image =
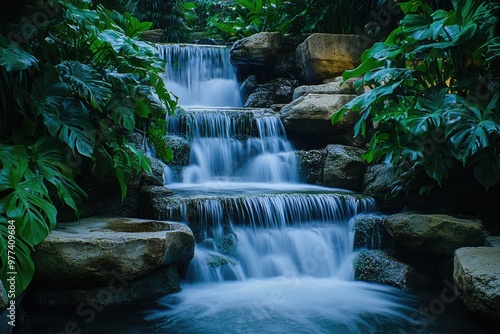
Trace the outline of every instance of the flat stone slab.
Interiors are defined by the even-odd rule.
[[[194,238],[191,230],[183,224],[156,220],[110,217],[92,217],[69,223],[60,223],[45,240],[36,247],[33,256],[35,267],[35,279],[44,281],[62,283],[74,283],[81,282],[87,285],[100,282],[108,282],[115,277],[117,273],[128,276],[141,276],[154,270],[172,264],[187,263],[194,257]]]
[[[458,296],[469,309],[473,312],[488,316],[496,320],[500,320],[500,247],[465,247],[456,250],[454,258],[454,269],[453,280],[458,292]]]

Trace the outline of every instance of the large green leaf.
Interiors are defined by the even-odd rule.
[[[92,124],[89,119],[88,111],[85,105],[79,100],[75,98],[64,98],[58,108],[43,111],[43,117],[44,123],[51,135],[58,138],[69,146],[75,154],[77,152],[85,156],[91,157],[94,149],[95,137],[95,131]]]
[[[41,175],[36,175],[28,169],[28,157],[26,151],[22,148],[15,151],[17,154],[15,159],[11,159],[13,164],[9,166],[5,164],[5,159],[2,160],[3,168],[0,172],[0,191],[6,194],[2,201],[6,217],[17,221],[17,233],[28,245],[35,246],[43,240],[55,226],[57,210],[51,202],[46,188]],[[0,154],[4,154],[7,152],[12,152],[12,148],[7,145],[0,145]]]
[[[1,265],[0,270],[0,277],[6,289],[10,291],[10,283],[14,277],[15,283],[15,297],[19,296],[28,286],[34,274],[34,264],[31,255],[31,247],[16,233],[19,226],[18,220],[12,223],[6,217],[0,216],[0,244],[2,251],[0,254],[0,261]],[[3,212],[3,206],[0,204],[0,212]],[[8,299],[14,299],[9,296]],[[13,244],[12,240],[16,240]]]
[[[461,105],[449,111],[448,115],[450,119],[450,124],[447,130],[447,134],[454,146],[456,157],[465,164],[468,158],[484,148],[488,147],[490,143],[489,134],[500,133],[500,124],[493,119],[493,114],[489,109],[483,110],[475,106],[465,106]]]
[[[62,81],[66,83],[76,94],[83,98],[95,108],[102,111],[111,94],[110,84],[104,81],[103,78],[96,70],[89,66],[76,61],[65,61],[55,66],[55,67]]]
[[[65,149],[65,145],[53,137],[48,135],[40,138],[35,144],[31,146],[31,160],[37,165],[37,169],[41,172],[45,179],[54,185],[57,190],[59,198],[77,213],[83,208],[82,198],[86,196],[85,192],[80,188],[74,180],[73,168],[67,164],[71,157],[71,152]]]
[[[8,41],[4,36],[0,35],[0,66],[5,67],[7,71],[19,70],[26,69],[32,66],[36,66],[38,64],[38,60],[31,54],[22,49],[18,44]]]

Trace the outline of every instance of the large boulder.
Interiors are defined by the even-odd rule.
[[[487,316],[500,322],[500,247],[466,247],[455,250],[453,280],[459,297],[466,306],[473,312],[478,314]]]
[[[231,62],[235,65],[272,65],[277,59],[280,52],[281,44],[281,34],[278,32],[261,32],[240,40],[234,43],[230,51],[230,56]]]
[[[106,283],[114,277],[117,272],[129,276],[140,276],[170,264],[188,263],[194,257],[194,238],[190,229],[183,224],[170,222],[116,217],[89,217],[76,222],[59,224],[43,242],[36,246],[33,258],[36,269],[35,279],[49,283],[70,284],[81,282],[86,284],[102,282]]]
[[[387,217],[384,222],[384,226],[389,233],[394,239],[398,247],[410,252],[430,255],[445,256],[452,256],[455,250],[462,247],[471,246],[480,246],[484,245],[485,239],[488,234],[481,221],[474,219],[462,219],[443,214],[425,214],[399,213]]]
[[[367,163],[362,158],[363,150],[354,147],[339,145],[328,145],[326,148],[327,153],[324,166],[324,185],[330,187],[342,188],[357,191],[361,190],[363,183],[364,175],[366,171]]]
[[[405,289],[416,287],[422,284],[423,278],[415,269],[407,264],[397,260],[381,250],[364,250],[358,253],[354,261],[355,279],[359,280],[387,285]]]
[[[63,307],[73,307],[77,305],[92,307],[96,307],[96,310],[101,309],[106,306],[119,306],[135,304],[145,301],[149,301],[167,294],[178,292],[181,290],[178,269],[173,266],[165,266],[152,271],[146,275],[140,276],[131,276],[116,272],[114,277],[105,284],[98,286],[71,286],[61,285],[56,289],[42,285],[37,285],[30,291],[27,301],[32,308]]]
[[[300,97],[282,108],[280,111],[280,116],[286,129],[287,133],[292,141],[309,141],[311,148],[320,148],[324,147],[328,144],[337,144],[354,145],[353,132],[354,126],[359,119],[359,113],[347,111],[344,116],[340,121],[333,125],[331,119],[334,113],[338,112],[341,107],[353,99],[357,95],[349,95],[339,94],[335,95],[317,94],[309,94]]]
[[[311,35],[300,45],[296,48],[296,59],[297,65],[300,69],[302,79],[306,82],[312,84],[321,83],[323,80],[341,75],[346,70],[352,69],[359,65],[361,55],[371,44],[370,40],[364,36],[351,34],[331,34],[317,33]]]

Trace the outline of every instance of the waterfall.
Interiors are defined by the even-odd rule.
[[[190,143],[190,163],[182,168],[181,177],[167,186],[175,192],[161,207],[162,219],[184,222],[192,228],[197,242],[194,257],[183,276],[182,292],[159,299],[158,307],[148,310],[145,319],[152,323],[152,328],[161,332],[178,333],[354,333],[390,332],[397,328],[407,333],[418,333],[423,325],[412,318],[419,312],[410,306],[412,299],[408,294],[395,288],[353,280],[353,220],[358,214],[377,213],[374,199],[348,191],[306,184],[299,179],[293,145],[288,141],[285,129],[278,115],[269,109],[250,109],[238,108],[241,104],[233,70],[227,63],[229,57],[225,48],[161,45],[160,49],[168,64],[165,78],[168,88],[173,90],[184,107],[168,118],[169,134],[185,138]],[[228,105],[234,108],[213,108]]]
[[[184,135],[191,141],[191,163],[182,172],[183,184],[204,183],[212,181],[250,182],[298,182],[298,177],[296,160],[292,145],[287,139],[283,125],[279,117],[275,114],[254,110],[237,113],[237,118],[225,110],[209,109],[189,109],[180,115],[168,116],[170,134]],[[257,133],[253,137],[252,132]]]
[[[164,77],[167,89],[179,98],[178,103],[183,106],[242,107],[242,101],[240,91],[235,69],[232,65],[229,58],[229,48],[222,46],[205,46],[184,44],[180,45],[176,44],[161,44],[157,46],[161,56],[167,62]]]

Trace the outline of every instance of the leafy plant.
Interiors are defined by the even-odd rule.
[[[118,0],[119,5],[124,11],[130,13],[141,21],[153,22],[152,29],[163,29],[165,34],[165,42],[181,42],[185,40],[190,30],[186,24],[184,13],[184,0],[144,0],[140,1],[122,0]]]
[[[351,101],[332,117],[332,123],[339,121],[347,109],[362,114],[355,128],[355,135],[367,136],[367,128],[374,127],[369,149],[363,157],[370,162],[388,161],[397,167],[399,177],[394,188],[395,193],[418,184],[421,193],[428,192],[448,179],[452,171],[455,178],[460,174],[463,179],[470,175],[486,189],[498,186],[500,179],[500,94],[494,83],[497,77],[492,66],[498,41],[494,33],[500,5],[493,1],[452,0],[453,10],[435,10],[424,1],[411,1],[400,4],[405,15],[395,30],[382,42],[376,43],[362,55],[362,63],[355,69],[346,71],[343,76],[344,80],[355,77],[361,77],[356,84],[369,86],[370,90]]]
[[[34,246],[44,240],[56,224],[58,209],[65,205],[79,214],[86,194],[73,178],[79,173],[91,174],[101,181],[113,179],[120,185],[122,201],[126,195],[128,180],[140,171],[151,172],[150,160],[127,139],[135,132],[142,132],[154,148],[158,156],[167,161],[172,160],[172,153],[162,139],[166,132],[165,116],[175,108],[176,102],[167,90],[161,77],[165,67],[165,61],[161,59],[155,46],[139,40],[140,33],[151,27],[152,23],[142,22],[130,15],[108,10],[100,5],[91,10],[87,1],[60,1],[49,3],[57,14],[25,35],[18,35],[27,30],[14,25],[5,35],[17,34],[16,40],[25,42],[21,46],[0,35],[0,80],[3,88],[0,94],[0,104],[2,109],[0,144],[0,242],[2,246],[0,276],[5,284],[10,272],[16,272],[16,294],[22,292],[30,282],[34,269],[30,254]]]
[[[200,0],[192,3],[196,6],[198,21],[201,25],[205,24],[205,31],[213,35],[220,34],[224,39],[232,40],[249,36],[258,32],[273,31],[278,31],[284,34],[319,32],[330,33],[353,33],[363,30],[365,24],[374,19],[370,11],[385,6],[387,1],[378,0],[368,1],[363,0],[349,1],[345,0],[327,1],[298,0],[300,1],[270,0],[251,1],[247,0],[223,1],[206,1]]]

